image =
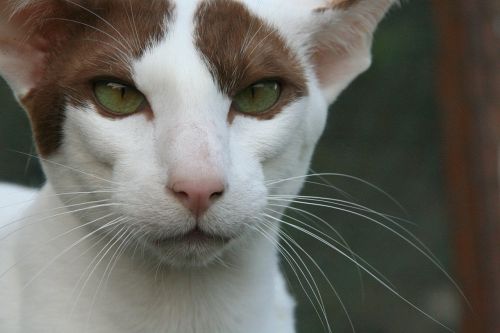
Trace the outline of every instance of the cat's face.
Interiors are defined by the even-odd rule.
[[[314,147],[324,127],[328,105],[348,83],[368,65],[370,37],[375,23],[369,21],[384,11],[390,1],[380,1],[380,7],[359,4],[364,1],[252,1],[214,0],[96,1],[43,1],[18,11],[13,21],[26,21],[35,12],[42,16],[25,47],[29,49],[27,79],[15,78],[9,80],[31,118],[39,151],[45,160],[44,169],[57,193],[81,192],[64,200],[70,204],[92,202],[76,213],[92,229],[100,228],[111,233],[123,232],[132,245],[140,245],[155,257],[169,264],[205,265],[231,248],[235,249],[278,223],[264,218],[264,214],[277,215],[266,206],[268,194],[297,194],[302,181],[277,181],[306,174]],[[360,31],[357,35],[341,25],[343,19],[361,19],[360,13],[366,15],[366,21],[356,22]],[[22,56],[8,60],[0,58],[0,67],[9,81],[5,63],[27,62]],[[335,35],[324,39],[327,32]],[[337,31],[331,31],[335,21]]]

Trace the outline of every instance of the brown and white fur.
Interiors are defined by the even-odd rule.
[[[303,181],[282,181],[306,174],[316,142],[324,129],[328,107],[351,81],[369,66],[372,36],[377,25],[395,0],[22,0],[0,0],[0,71],[29,115],[37,148],[48,180],[35,201],[19,218],[0,216],[1,231],[12,230],[0,243],[0,300],[0,332],[45,332],[294,333],[294,302],[288,293],[279,268],[277,247],[280,211],[267,210],[269,194],[297,195]],[[91,81],[99,77],[113,78],[137,87],[147,98],[148,108],[131,116],[117,117],[103,111],[93,98]],[[242,115],[231,108],[233,94],[253,83],[266,78],[280,79],[283,94],[271,113],[259,116]]]

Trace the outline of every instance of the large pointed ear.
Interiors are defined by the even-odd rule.
[[[312,25],[316,27],[310,47],[310,52],[321,87],[328,102],[332,103],[344,88],[348,86],[350,82],[369,67],[371,63],[371,47],[373,35],[378,24],[388,10],[398,0],[301,0],[309,1],[311,6],[314,6],[313,21]]]
[[[62,23],[53,18],[68,17],[68,12],[74,10],[69,7],[66,1],[52,0],[0,0],[0,74],[10,86],[19,100],[23,100],[30,92],[36,88],[43,78],[48,65],[47,59],[48,55],[58,44],[62,43],[69,32],[67,28],[62,28]]]

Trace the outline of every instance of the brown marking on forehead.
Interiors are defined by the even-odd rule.
[[[289,103],[307,94],[307,85],[304,70],[297,57],[289,48],[277,30],[252,13],[241,3],[229,0],[209,0],[201,3],[196,14],[196,45],[203,55],[208,66],[221,91],[231,97],[243,89],[256,82],[265,79],[277,79],[282,85],[282,95],[279,103],[275,106],[274,111],[260,117],[267,119],[271,118]]]
[[[140,57],[150,43],[160,39],[164,35],[165,23],[171,16],[173,9],[168,0],[153,0],[149,1],[139,0],[88,0],[79,1],[77,5],[62,1],[57,2],[60,8],[40,20],[40,29],[32,33],[43,36],[47,31],[56,32],[57,40],[49,40],[50,48],[46,55],[46,66],[42,80],[36,89],[21,101],[30,116],[36,144],[41,155],[48,156],[58,149],[62,141],[62,126],[64,121],[66,104],[81,105],[94,101],[92,80],[96,78],[115,78],[133,85],[128,61]]]

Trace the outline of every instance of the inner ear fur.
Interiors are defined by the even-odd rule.
[[[310,56],[316,68],[316,73],[325,97],[329,103],[333,102],[343,89],[360,74],[370,67],[371,61],[371,48],[373,36],[378,24],[389,9],[398,0],[324,0],[313,12],[313,18],[316,28],[310,48]]]
[[[57,51],[72,32],[62,20],[78,19],[80,8],[77,1],[51,0],[24,0],[20,1],[6,0],[0,0],[0,73],[11,87],[19,101],[30,94],[42,81],[48,65],[50,56]]]

